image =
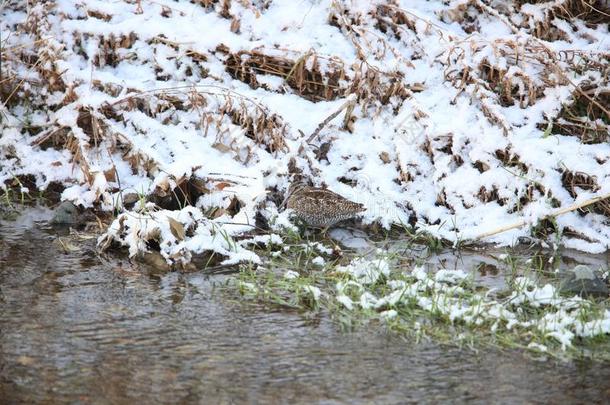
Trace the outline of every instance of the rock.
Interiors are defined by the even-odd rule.
[[[138,194],[134,193],[127,193],[123,195],[123,206],[129,209],[130,208],[132,207],[139,201],[140,197]]]
[[[50,221],[51,224],[64,225],[75,225],[83,223],[82,216],[77,206],[75,206],[72,202],[64,201],[56,208],[53,217]]]
[[[152,269],[163,272],[167,272],[171,270],[171,266],[166,260],[159,252],[155,251],[147,252],[142,254],[137,257],[142,262],[152,267]]]
[[[597,278],[596,277],[592,269],[585,265],[577,265],[572,270],[575,276],[576,280],[594,280]]]
[[[607,297],[609,293],[608,287],[606,284],[592,269],[585,265],[576,265],[573,269],[569,270],[564,274],[563,279],[560,285],[560,292],[564,294],[575,294],[583,296],[602,297]]]

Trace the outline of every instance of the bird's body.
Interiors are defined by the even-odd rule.
[[[323,228],[329,227],[343,220],[351,218],[365,210],[362,204],[350,201],[342,196],[327,189],[313,187],[300,183],[294,183],[290,186],[286,200],[286,207],[294,212],[296,216],[306,222],[308,226]]]

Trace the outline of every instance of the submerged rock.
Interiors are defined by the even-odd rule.
[[[82,223],[82,216],[77,206],[75,206],[72,202],[64,201],[56,208],[53,217],[50,221],[51,224],[64,225],[74,225]]]
[[[155,270],[163,272],[167,272],[171,270],[171,266],[166,260],[160,253],[155,251],[146,252],[138,256],[138,258],[142,262],[150,266]]]
[[[577,294],[583,296],[607,297],[609,292],[606,284],[592,269],[585,265],[578,265],[566,272],[560,285],[560,292],[564,294]]]
[[[53,217],[50,221],[50,224],[55,225],[62,225],[76,227],[85,226],[88,222],[96,220],[96,217],[91,210],[79,208],[70,201],[65,201],[55,208]]]

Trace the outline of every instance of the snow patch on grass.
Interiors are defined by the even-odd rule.
[[[342,272],[350,278],[336,284],[335,300],[347,310],[378,310],[382,318],[393,319],[402,316],[409,318],[409,311],[423,311],[431,316],[439,316],[451,323],[460,323],[486,329],[491,333],[509,333],[513,331],[520,334],[529,335],[540,342],[532,342],[533,348],[541,348],[548,337],[555,340],[564,350],[572,346],[576,337],[590,337],[610,333],[610,310],[599,313],[593,312],[594,302],[578,297],[562,297],[551,284],[540,286],[527,277],[518,277],[513,284],[512,293],[505,299],[495,299],[487,289],[475,288],[473,282],[463,270],[442,269],[435,272],[427,272],[420,266],[407,271],[386,271],[380,278],[379,263],[384,263],[383,268],[388,270],[389,266],[387,259],[374,259],[356,258],[347,266],[343,267]],[[390,317],[386,317],[387,311],[394,311]]]

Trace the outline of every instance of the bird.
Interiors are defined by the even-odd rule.
[[[362,204],[351,201],[334,192],[324,188],[313,187],[299,181],[291,184],[284,202],[287,208],[292,210],[296,216],[302,220],[310,227],[327,229],[339,222],[356,216],[357,214],[366,210]]]

